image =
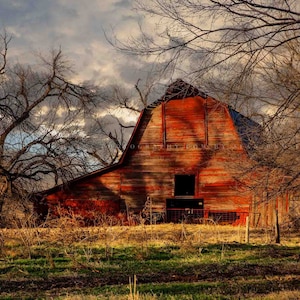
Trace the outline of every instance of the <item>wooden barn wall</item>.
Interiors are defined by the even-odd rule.
[[[198,96],[179,100],[164,101],[157,107],[145,110],[134,136],[129,144],[126,155],[123,159],[122,164],[111,170],[90,176],[74,182],[64,191],[58,191],[49,195],[47,198],[50,208],[56,208],[58,203],[63,206],[72,206],[79,211],[84,210],[87,203],[94,204],[98,212],[117,212],[118,210],[139,212],[143,207],[148,196],[152,199],[153,207],[158,210],[165,210],[166,204],[166,199],[174,197],[174,178],[176,174],[195,174],[196,181],[194,198],[204,199],[204,209],[249,212],[250,207],[252,212],[260,213],[271,208],[263,206],[253,208],[252,195],[239,187],[233,178],[237,171],[232,167],[238,158],[241,163],[247,159],[232,119],[226,106],[211,98],[204,99]],[[261,224],[269,222],[264,215],[259,221],[253,218],[253,223]],[[278,203],[279,207],[286,207],[285,201]]]
[[[278,217],[279,224],[283,223],[287,223],[288,221],[290,209],[293,208],[289,206],[291,202],[289,198],[293,196],[288,194],[290,193],[286,193],[275,198],[270,200],[264,198],[263,194],[262,192],[260,197],[257,196],[253,198],[251,210],[251,222],[252,226],[257,227],[270,226],[274,225],[276,216],[275,215],[277,211]]]
[[[60,191],[58,191],[47,196],[48,210],[53,215],[64,215],[69,212],[76,215],[80,215],[85,218],[92,218],[97,215],[102,214],[117,214],[124,205],[121,200],[119,195],[120,189],[120,174],[119,170],[116,170],[97,176],[90,177],[71,184]]]

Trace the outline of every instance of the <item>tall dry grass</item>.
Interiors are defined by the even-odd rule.
[[[192,244],[241,243],[245,242],[245,226],[208,225],[188,224],[175,224],[171,223],[152,225],[122,226],[113,226],[109,224],[102,224],[102,226],[84,227],[78,226],[73,223],[69,223],[65,220],[61,220],[61,224],[56,224],[56,227],[40,226],[27,226],[29,222],[25,225],[10,229],[0,228],[0,251],[5,246],[22,245],[30,258],[31,248],[40,245],[61,245],[63,248],[71,245],[89,245],[105,247],[107,256],[109,256],[113,247],[123,246],[138,245],[146,248],[150,245],[170,245],[179,243]],[[266,229],[257,230],[253,228],[250,232],[250,243],[255,244],[268,244],[273,242],[273,234],[271,230]],[[282,234],[281,244],[286,245],[300,245],[299,233],[294,233],[288,232]]]

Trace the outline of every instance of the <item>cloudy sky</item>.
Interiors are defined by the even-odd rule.
[[[118,52],[107,42],[104,32],[110,33],[113,29],[117,34],[119,38],[125,38],[136,33],[139,17],[132,9],[132,0],[91,0],[87,1],[77,0],[0,0],[0,17],[1,27],[14,37],[9,45],[9,60],[24,63],[32,63],[37,52],[45,54],[54,49],[61,48],[69,60],[73,63],[76,74],[73,79],[77,81],[91,80],[98,84],[115,82],[120,80],[124,83],[131,85],[144,75],[141,67],[142,63],[138,58],[126,57]]]

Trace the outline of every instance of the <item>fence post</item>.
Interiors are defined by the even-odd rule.
[[[150,207],[150,223],[151,227],[153,223],[153,214],[152,203],[152,199],[149,195]]]
[[[249,227],[250,223],[249,216],[247,216],[246,219],[246,228],[245,241],[248,245],[249,242],[249,231],[250,225]]]
[[[280,244],[280,232],[279,223],[278,214],[278,210],[275,210],[275,242],[278,244]]]

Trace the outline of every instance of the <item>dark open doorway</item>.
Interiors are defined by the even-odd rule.
[[[173,198],[171,199],[167,199],[166,202],[166,207],[169,209],[203,209],[204,207],[204,199],[185,199]]]
[[[174,195],[177,196],[194,196],[195,194],[195,175],[175,175],[175,186]]]

